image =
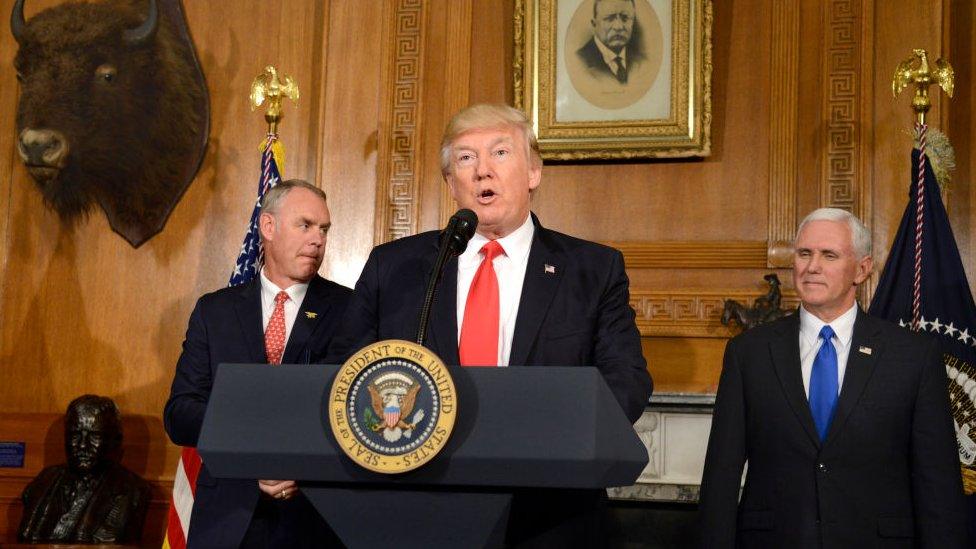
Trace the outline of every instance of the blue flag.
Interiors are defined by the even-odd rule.
[[[920,305],[919,330],[940,336],[949,383],[949,398],[956,430],[964,481],[970,494],[976,482],[976,407],[976,308],[936,179],[930,165],[926,161],[922,202],[923,214],[920,225],[922,240],[921,250]],[[912,179],[907,206],[869,311],[872,315],[887,319],[908,328],[912,325],[915,264],[916,229],[919,225],[916,206],[918,185],[917,180],[919,153],[917,149],[912,152]]]
[[[251,215],[250,220],[236,264],[229,281],[229,286],[235,286],[247,283],[257,276],[263,263],[263,252],[259,229],[259,220],[261,203],[266,192],[279,182],[281,178],[274,150],[275,137],[269,137],[262,156],[261,168],[256,201]]]

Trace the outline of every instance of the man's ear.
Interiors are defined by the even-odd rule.
[[[269,213],[261,213],[259,219],[259,230],[263,241],[271,241],[275,230],[276,220],[273,214]]]
[[[445,182],[448,186],[452,197],[457,202],[457,197],[455,181],[454,176],[450,173],[443,176]]]
[[[873,260],[871,256],[867,255],[858,262],[857,268],[857,272],[855,276],[855,285],[858,285],[865,281],[871,274],[873,266]]]
[[[530,192],[534,191],[539,185],[541,183],[542,169],[541,162],[540,165],[534,166],[530,164],[529,171],[529,178],[528,183]]]

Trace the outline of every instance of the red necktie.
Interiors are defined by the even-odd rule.
[[[472,281],[468,294],[462,323],[459,350],[460,363],[464,366],[496,366],[498,361],[499,317],[499,291],[498,282],[493,266],[493,260],[497,255],[506,253],[497,241],[492,240],[485,244],[480,251],[485,256]]]
[[[284,303],[290,298],[286,291],[280,291],[275,297],[275,307],[270,318],[265,333],[265,340],[266,356],[269,363],[276,365],[281,363],[282,357],[284,351],[286,338],[286,331],[284,313]]]

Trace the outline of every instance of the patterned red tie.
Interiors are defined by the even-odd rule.
[[[499,291],[498,282],[493,266],[493,260],[497,255],[506,253],[497,241],[492,240],[485,244],[480,251],[485,256],[472,281],[467,298],[463,317],[459,347],[459,355],[461,366],[496,366],[498,361],[499,317]]]
[[[284,313],[284,303],[290,298],[286,291],[280,291],[275,297],[275,306],[265,332],[265,341],[266,355],[268,363],[276,365],[281,363],[282,357],[284,351],[286,338],[286,331]]]

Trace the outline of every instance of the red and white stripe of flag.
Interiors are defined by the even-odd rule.
[[[163,549],[185,549],[191,514],[193,506],[197,478],[202,464],[202,460],[194,447],[183,447],[176,472],[168,516],[166,536],[162,545]]]

